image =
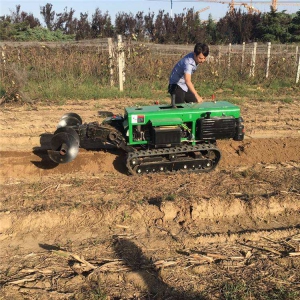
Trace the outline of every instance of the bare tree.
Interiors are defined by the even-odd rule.
[[[52,11],[53,5],[49,3],[48,2],[45,6],[41,7],[40,8],[40,13],[43,17],[45,23],[48,29],[51,30],[53,29],[54,25],[55,11]]]

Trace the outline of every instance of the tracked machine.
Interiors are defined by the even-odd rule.
[[[123,115],[109,115],[101,122],[83,123],[81,117],[75,113],[68,113],[63,115],[51,140],[51,148],[48,152],[49,157],[56,163],[67,163],[76,158],[80,148],[91,148],[96,150],[118,148],[125,152],[125,164],[130,174],[141,174],[145,173],[182,171],[193,172],[207,172],[213,170],[219,163],[221,155],[216,143],[217,139],[232,139],[241,142],[244,138],[244,126],[239,107],[226,101],[219,101],[215,102],[189,103],[173,105],[161,105],[126,107]]]

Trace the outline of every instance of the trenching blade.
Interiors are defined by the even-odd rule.
[[[74,113],[65,113],[61,118],[57,126],[57,128],[69,126],[78,126],[82,124],[82,120],[80,116],[78,114]]]
[[[58,164],[72,162],[70,161],[74,160],[78,153],[79,149],[79,144],[75,137],[72,135],[66,132],[60,132],[53,136],[52,140],[51,141],[51,146],[52,150],[48,150],[48,154],[51,159],[52,160]]]
[[[79,146],[80,144],[80,139],[78,133],[72,128],[67,126],[65,127],[60,127],[54,132],[54,136],[55,135],[59,133],[64,132],[72,135],[76,140]]]

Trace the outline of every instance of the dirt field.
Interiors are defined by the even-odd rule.
[[[241,105],[246,129],[246,138],[243,142],[223,141],[217,143],[222,153],[221,162],[215,171],[205,174],[154,174],[142,176],[128,176],[122,162],[122,153],[118,151],[104,152],[81,150],[78,156],[72,163],[55,167],[46,156],[45,147],[41,147],[41,135],[54,132],[57,122],[64,113],[73,111],[81,115],[84,122],[99,121],[98,111],[103,109],[122,114],[124,107],[148,100],[110,100],[70,102],[63,106],[46,105],[28,106],[0,106],[1,166],[0,172],[1,186],[0,213],[0,299],[231,299],[300,299],[300,102],[288,103],[249,102]]]

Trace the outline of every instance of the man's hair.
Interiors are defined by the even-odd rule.
[[[197,56],[202,53],[205,57],[207,57],[209,53],[209,48],[207,44],[201,43],[197,43],[194,48],[194,52]]]

